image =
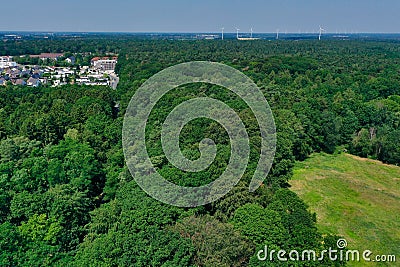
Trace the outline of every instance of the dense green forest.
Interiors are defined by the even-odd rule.
[[[56,88],[45,87],[29,88],[8,85],[0,89],[0,266],[342,266],[344,262],[265,262],[257,260],[257,252],[266,245],[273,249],[322,250],[336,246],[337,237],[319,232],[316,227],[316,216],[308,211],[306,204],[288,187],[295,161],[305,160],[312,152],[340,153],[345,150],[355,155],[372,158],[391,164],[400,165],[400,42],[334,41],[265,41],[239,42],[235,40],[219,41],[180,41],[101,38],[97,39],[4,42],[0,44],[0,55],[22,55],[46,52],[66,52],[119,53],[119,61],[117,66],[120,82],[117,89],[68,85]],[[191,98],[207,96],[219,99],[235,109],[247,128],[251,143],[250,163],[242,180],[228,195],[214,203],[199,208],[178,208],[161,203],[147,195],[135,182],[125,165],[121,137],[124,112],[136,89],[151,76],[169,66],[195,60],[220,62],[236,68],[252,78],[261,89],[272,108],[277,128],[277,149],[273,166],[264,184],[254,193],[248,192],[248,185],[257,164],[260,145],[260,135],[251,110],[239,97],[225,89],[204,84],[183,86],[165,95],[152,111],[146,131],[147,145],[153,163],[162,175],[178,184],[191,185],[205,184],[217,178],[225,168],[230,155],[229,137],[221,126],[211,120],[199,119],[187,124],[182,132],[181,149],[188,158],[199,158],[198,144],[205,136],[215,141],[218,148],[217,160],[205,171],[193,174],[185,173],[173,167],[163,155],[160,139],[161,124],[173,107]]]

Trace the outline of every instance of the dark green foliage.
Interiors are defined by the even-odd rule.
[[[122,36],[112,38],[99,36],[93,39],[77,40],[40,40],[5,42],[0,44],[0,53],[12,55],[64,52],[68,55],[86,52],[101,56],[108,52],[120,53],[116,70],[121,77],[118,89],[69,85],[58,88],[39,87],[35,88],[7,86],[0,88],[0,266],[292,266],[332,266],[332,262],[312,263],[259,262],[255,254],[266,245],[276,249],[313,249],[320,251],[330,244],[334,247],[337,236],[323,237],[315,227],[315,215],[307,212],[307,206],[293,193],[287,189],[295,160],[304,160],[314,151],[336,152],[339,146],[354,154],[377,159],[393,164],[400,164],[400,77],[400,49],[397,42],[328,41],[274,42],[198,41],[138,40]],[[199,157],[198,143],[205,137],[213,139],[218,147],[217,160],[206,170],[199,173],[184,173],[170,164],[163,153],[160,141],[160,132],[163,121],[173,108],[184,101],[200,96],[208,96],[225,102],[239,114],[248,132],[251,148],[250,161],[244,176],[237,186],[223,198],[207,206],[194,209],[182,209],[164,205],[145,194],[135,183],[125,166],[121,142],[121,133],[124,111],[136,89],[152,75],[169,66],[193,60],[219,61],[242,71],[259,86],[272,107],[277,127],[277,152],[271,171],[263,185],[254,193],[248,192],[248,186],[258,162],[260,147],[260,135],[254,115],[246,104],[234,94],[216,86],[190,84],[176,89],[163,97],[152,112],[146,130],[147,147],[154,166],[168,179],[181,185],[202,185],[216,179],[225,169],[230,157],[230,142],[223,126],[206,119],[198,119],[185,126],[180,137],[183,154],[192,159]],[[90,56],[77,55],[77,64],[90,65]],[[43,63],[23,56],[17,60],[22,63]]]
[[[250,241],[241,236],[239,232],[234,230],[234,228],[231,224],[223,223],[208,215],[201,217],[192,216],[184,219],[176,224],[172,229],[174,232],[178,232],[182,237],[190,239],[196,250],[196,255],[194,259],[196,266],[241,266],[248,262],[249,258],[254,249]]]
[[[189,240],[184,239],[178,234],[165,229],[186,213],[184,210],[163,204],[147,196],[135,183],[132,182],[127,184],[119,190],[115,200],[104,205],[92,213],[92,221],[88,226],[89,232],[81,246],[75,260],[76,267],[85,265],[92,266],[190,266],[193,261],[194,250]]]

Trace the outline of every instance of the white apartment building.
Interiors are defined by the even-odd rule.
[[[113,58],[105,57],[101,58],[97,57],[95,58],[93,58],[91,62],[92,66],[100,70],[105,71],[114,71],[115,67],[117,63],[117,57],[111,57]]]
[[[12,61],[13,56],[0,56],[0,68],[16,67],[17,65],[17,63]]]

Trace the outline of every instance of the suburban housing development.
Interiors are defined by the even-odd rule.
[[[38,58],[42,64],[33,65],[29,64],[19,64],[15,61],[13,61],[14,57],[10,56],[0,56],[0,85],[4,86],[8,84],[36,87],[42,85],[55,87],[70,84],[88,85],[97,86],[108,86],[116,89],[119,80],[118,76],[115,72],[115,67],[118,61],[118,56],[100,57],[93,57],[89,65],[76,64],[76,60],[75,56],[65,57],[63,53],[42,53],[38,55],[28,55],[32,59]],[[55,66],[55,62],[63,62],[63,66]]]

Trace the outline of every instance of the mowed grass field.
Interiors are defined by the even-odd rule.
[[[294,176],[291,182],[292,188],[309,206],[310,211],[317,214],[317,225],[322,233],[339,234],[347,240],[349,249],[356,249],[360,251],[370,250],[376,255],[385,255],[392,254],[396,255],[396,263],[379,264],[362,262],[349,264],[349,266],[400,266],[400,167],[384,164],[378,161],[360,158],[349,154],[328,155],[323,153],[313,155],[304,162],[298,162],[294,171]]]

